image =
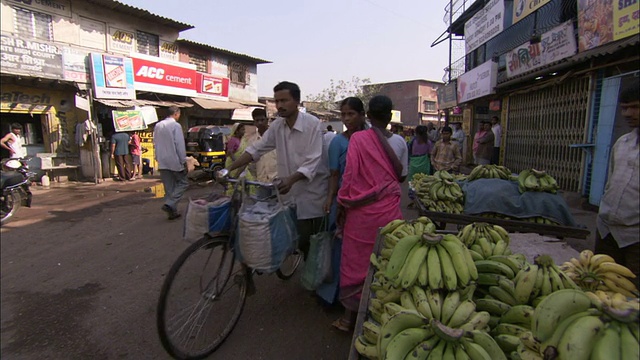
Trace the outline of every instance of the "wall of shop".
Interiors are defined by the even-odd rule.
[[[0,111],[4,113],[45,115],[42,119],[42,125],[43,143],[45,152],[74,153],[78,151],[78,147],[75,141],[75,127],[78,121],[84,121],[87,115],[85,111],[77,109],[74,105],[74,91],[59,91],[44,87],[28,87],[6,84],[1,84],[0,89]]]

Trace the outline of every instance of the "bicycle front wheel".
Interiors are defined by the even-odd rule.
[[[276,272],[276,274],[279,278],[283,280],[287,280],[291,278],[300,264],[302,260],[303,256],[300,250],[296,249],[286,257],[280,267]]]
[[[243,310],[247,294],[248,274],[244,267],[236,260],[228,237],[211,237],[207,235],[190,246],[184,251],[172,266],[162,286],[157,311],[157,326],[161,342],[166,351],[176,359],[202,359],[214,352],[227,338],[235,326]]]

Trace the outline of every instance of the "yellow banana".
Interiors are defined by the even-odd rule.
[[[590,265],[590,261],[594,254],[591,250],[586,249],[582,251],[579,255],[579,260],[583,268],[587,269],[591,269]]]
[[[615,260],[610,256],[606,254],[595,254],[591,257],[590,261],[590,265],[592,269],[596,270],[601,264],[606,263],[615,263]]]
[[[632,271],[625,267],[621,265],[614,262],[606,262],[598,264],[594,271],[597,273],[606,273],[608,272],[615,273],[622,276],[630,278],[636,278],[636,275]],[[602,254],[598,254],[593,257],[597,256]]]

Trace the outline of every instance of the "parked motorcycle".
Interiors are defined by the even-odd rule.
[[[29,159],[6,159],[1,162],[2,170],[0,174],[0,186],[1,190],[0,205],[0,223],[4,224],[16,213],[20,206],[31,207],[32,194],[29,188],[31,183],[31,177],[36,174],[29,171],[28,163]]]

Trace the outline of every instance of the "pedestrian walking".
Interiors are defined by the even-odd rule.
[[[494,139],[493,152],[491,160],[491,164],[499,164],[500,152],[501,141],[502,135],[502,130],[498,116],[493,116],[491,122],[492,126],[491,129],[494,135]]]
[[[0,141],[0,146],[9,152],[9,158],[24,158],[27,154],[25,146],[25,140],[22,134],[22,125],[18,123],[12,123],[11,126],[10,132],[5,135]]]
[[[132,179],[142,179],[142,166],[141,157],[142,153],[141,142],[140,136],[139,136],[137,131],[134,131],[130,137],[129,145],[129,149],[132,159],[133,168],[133,172]]]
[[[276,149],[266,153],[255,163],[256,177],[259,182],[270,183],[277,177],[277,159]],[[250,145],[256,143],[261,140],[266,132],[269,128],[269,119],[268,121],[266,110],[261,108],[257,108],[252,111],[253,125],[256,127],[257,131],[253,138],[249,141]]]
[[[260,141],[248,147],[244,153],[226,169],[230,172],[258,160],[267,153],[275,149],[277,157],[278,179],[278,188],[279,192],[295,202],[297,214],[297,225],[299,236],[299,247],[306,259],[309,249],[311,235],[319,232],[324,215],[323,206],[327,196],[328,176],[328,170],[326,160],[323,155],[323,130],[322,123],[313,115],[299,111],[299,106],[301,99],[300,89],[297,84],[285,81],[278,84],[274,87],[274,94],[278,115]]]
[[[154,145],[155,155],[165,192],[164,203],[162,210],[166,212],[169,220],[177,219],[181,215],[177,210],[177,205],[179,201],[188,187],[185,143],[182,128],[178,122],[181,114],[180,109],[176,106],[172,106],[168,108],[169,116],[156,124],[154,130]]]
[[[408,143],[409,159],[409,165],[408,178],[411,180],[416,173],[420,173],[430,175],[432,171],[430,155],[433,148],[434,143],[430,140],[427,126],[420,125],[416,127],[414,138]]]
[[[475,134],[473,147],[474,159],[476,165],[486,165],[490,164],[493,152],[494,138],[493,132],[491,130],[491,122],[486,120],[481,122],[480,130]]]
[[[111,136],[111,156],[115,161],[119,181],[128,181],[132,180],[132,167],[129,149],[130,136],[125,132],[118,132]]]
[[[326,128],[326,132],[323,136],[323,138],[325,149],[329,149],[328,148],[331,143],[331,142],[336,135],[336,133],[333,129],[332,125],[328,125]]]
[[[640,276],[640,195],[639,191],[640,153],[639,143],[640,113],[640,84],[636,81],[632,85],[622,91],[619,102],[620,111],[622,116],[632,130],[618,139],[612,148],[608,172],[608,181],[599,208],[595,247],[595,252],[607,254],[614,258],[616,262],[630,269],[636,276]]]

